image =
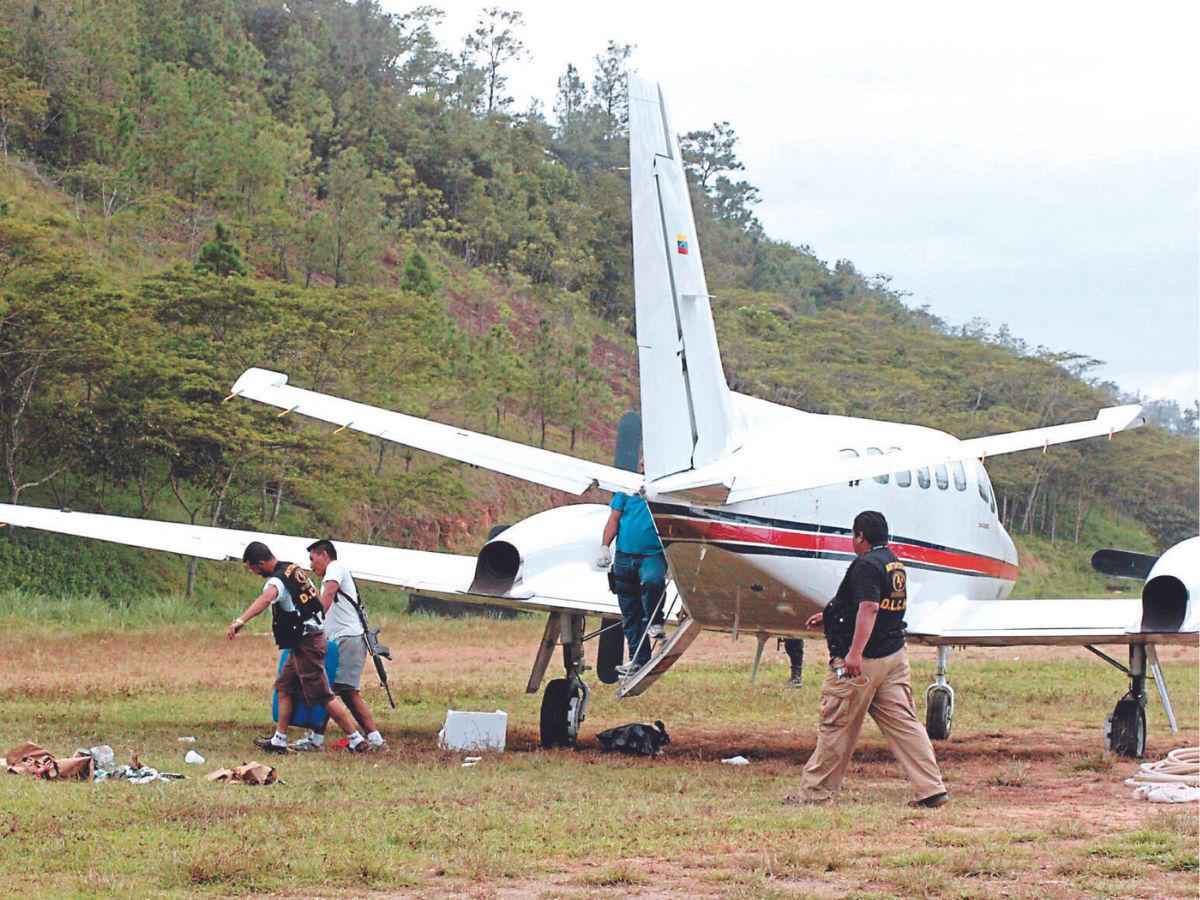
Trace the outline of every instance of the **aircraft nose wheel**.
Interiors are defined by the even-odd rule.
[[[937,648],[937,665],[934,682],[926,691],[926,729],[930,740],[946,740],[950,737],[954,703],[954,691],[946,679],[950,646],[942,645]]]
[[[549,749],[575,746],[586,705],[586,686],[567,678],[552,679],[547,685],[543,695],[540,713],[540,740],[542,748]]]
[[[948,685],[935,685],[929,687],[926,694],[926,730],[931,740],[946,740],[950,738],[952,723],[954,698],[952,688]]]

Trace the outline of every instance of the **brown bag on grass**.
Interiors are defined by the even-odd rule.
[[[277,779],[277,774],[275,768],[256,762],[250,762],[231,769],[219,769],[206,776],[206,781],[222,783],[241,783],[251,785],[269,785],[275,783]]]
[[[94,769],[94,761],[91,755],[56,758],[48,751],[39,745],[27,742],[10,750],[6,755],[7,772],[11,774],[29,774],[41,779],[56,779],[91,780]]]

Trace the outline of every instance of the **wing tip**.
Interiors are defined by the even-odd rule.
[[[288,381],[288,374],[256,367],[252,367],[245,370],[239,377],[231,388],[232,395],[239,395],[244,393],[252,387],[262,387],[277,388],[284,387]]]
[[[1143,406],[1139,404],[1126,404],[1118,406],[1102,408],[1097,414],[1096,421],[1111,425],[1113,431],[1142,427],[1148,422],[1143,414]]]

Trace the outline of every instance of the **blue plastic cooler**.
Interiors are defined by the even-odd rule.
[[[290,724],[294,726],[315,729],[324,725],[328,717],[323,707],[312,707],[299,698],[295,704],[292,719]],[[336,642],[328,641],[325,666],[328,681],[332,686],[338,665],[338,648]],[[278,723],[278,692],[272,692],[272,719]],[[281,672],[290,652],[284,649],[281,653],[277,674]]]

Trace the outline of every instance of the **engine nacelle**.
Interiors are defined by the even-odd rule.
[[[1173,546],[1160,556],[1151,569],[1142,591],[1142,614],[1141,632],[1166,633],[1196,630],[1200,616],[1198,599],[1200,595],[1200,537],[1194,537]]]
[[[571,595],[596,591],[607,594],[607,574],[595,566],[609,509],[599,504],[580,504],[544,510],[508,528],[484,546],[479,555],[470,593],[494,596],[527,596],[539,592],[539,582],[546,580],[545,587],[560,595],[566,585]],[[553,579],[546,578],[553,571]]]

